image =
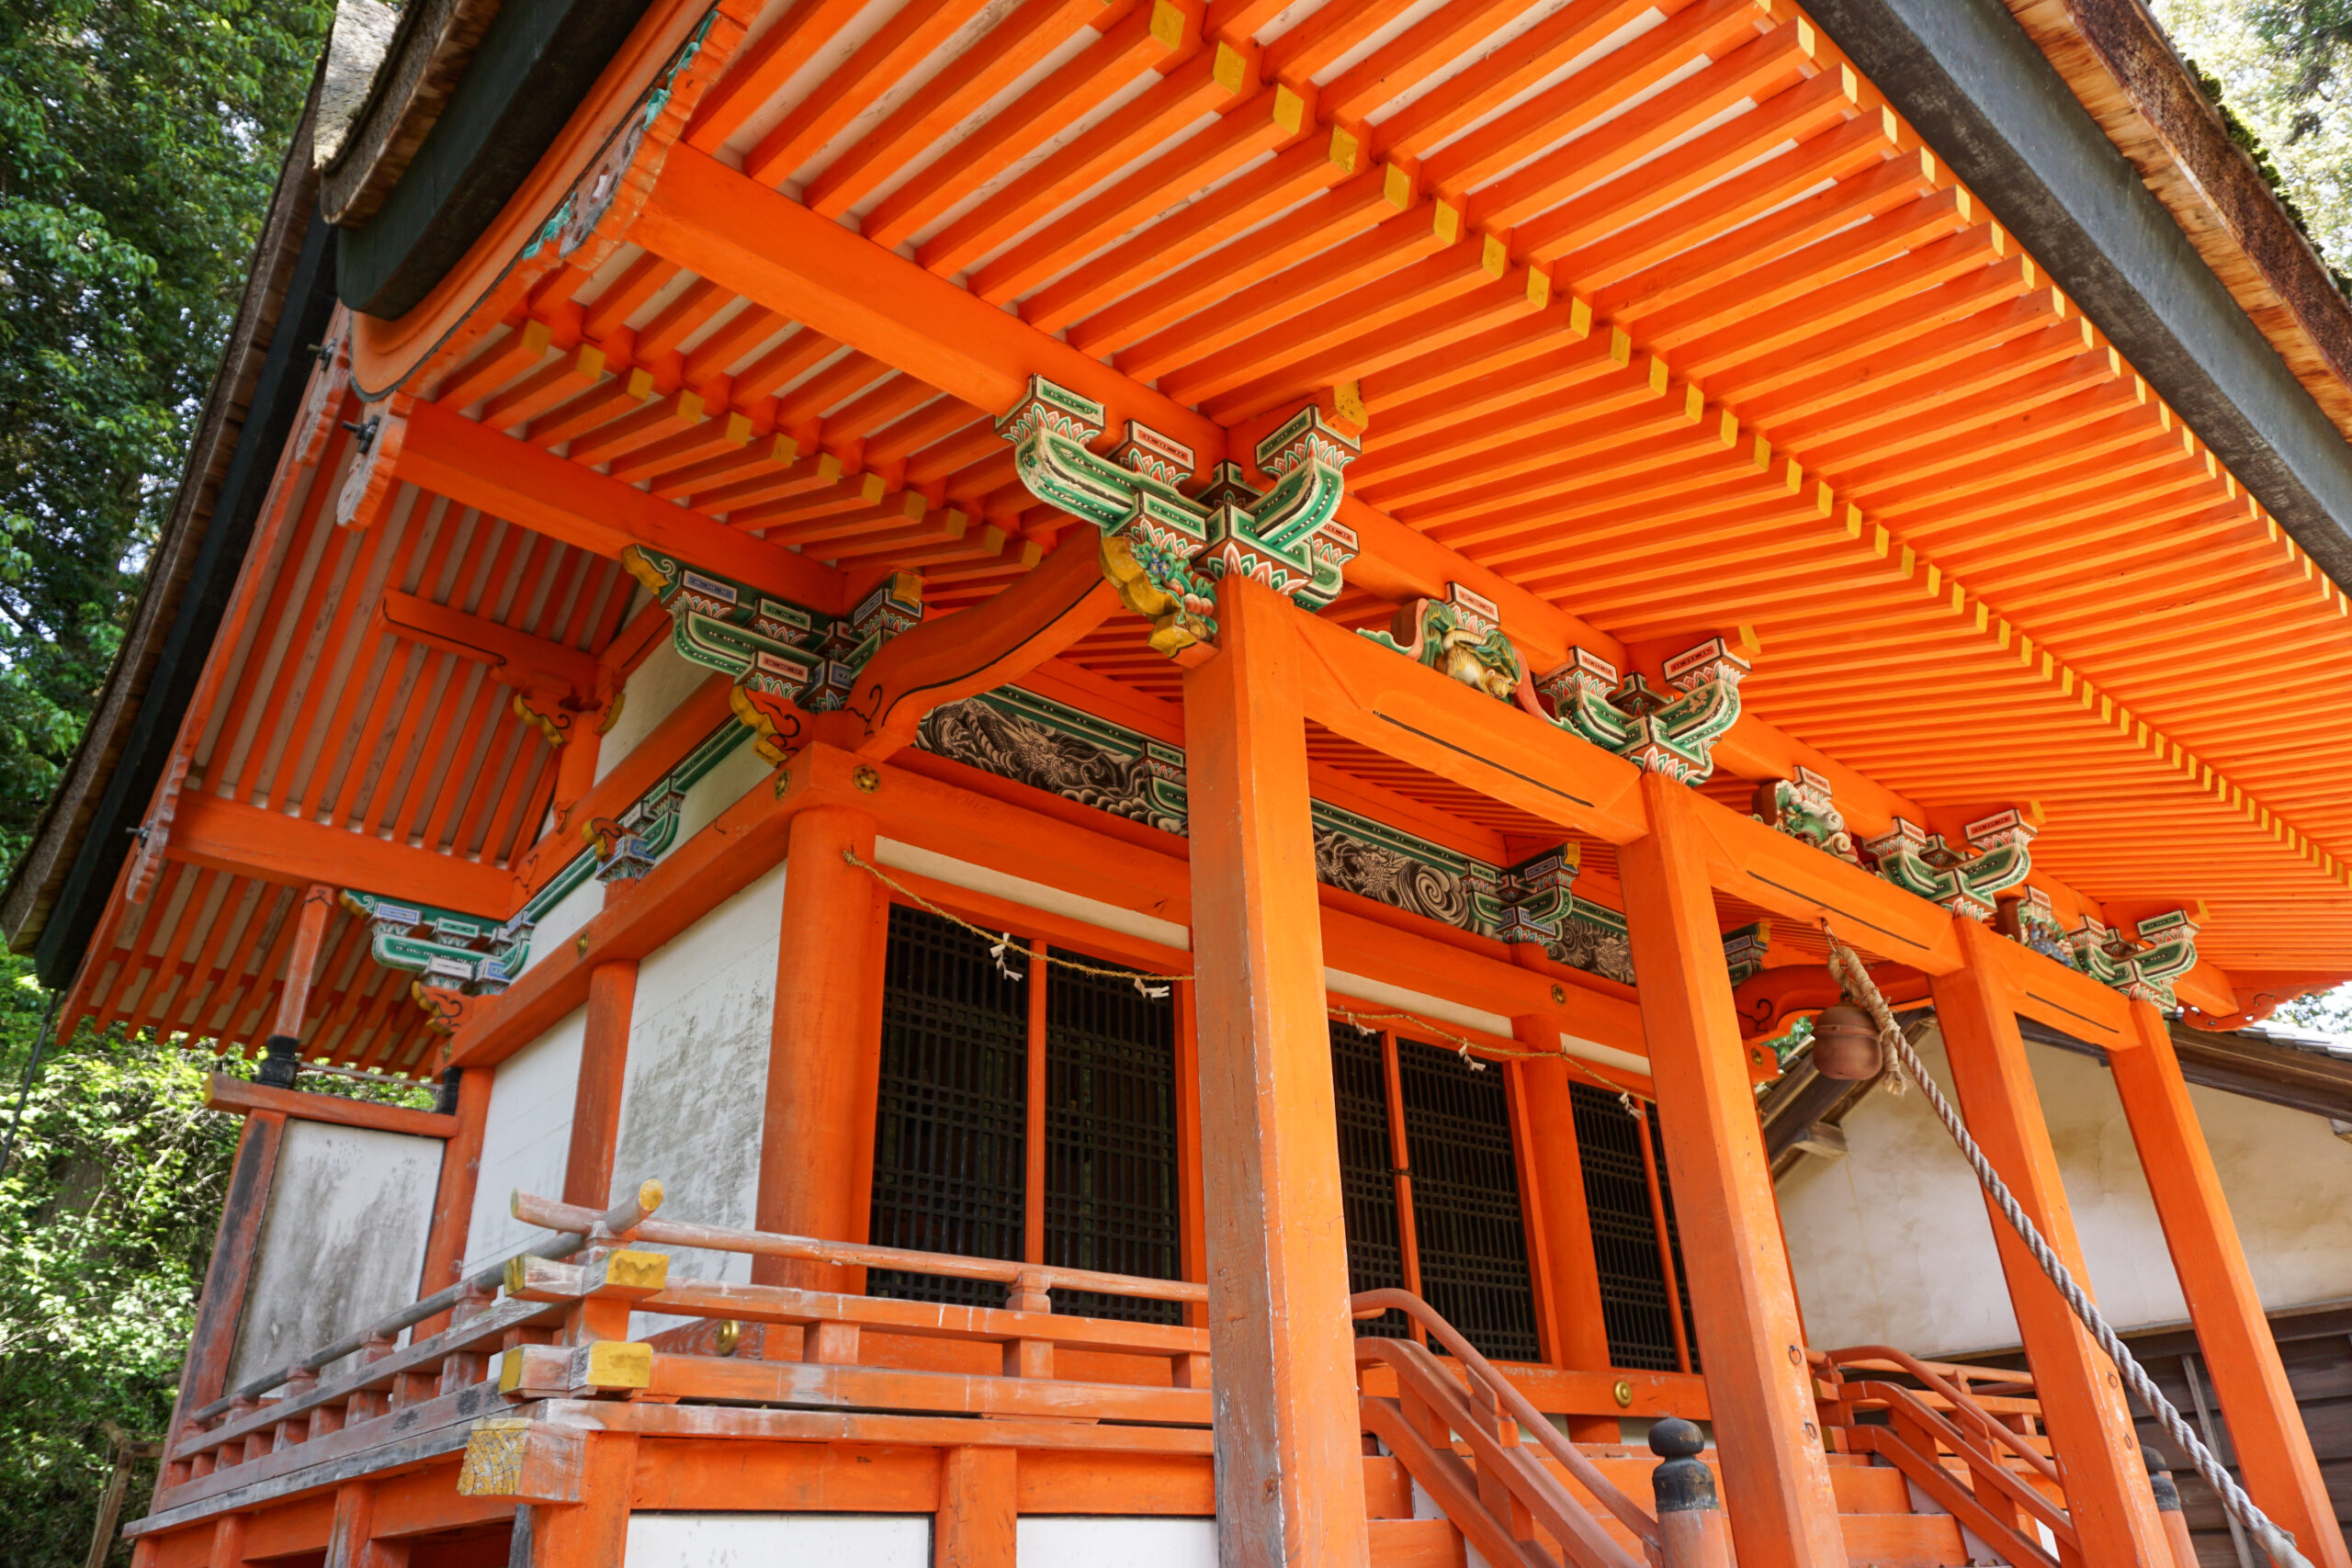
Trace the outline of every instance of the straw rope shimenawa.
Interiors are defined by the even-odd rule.
[[[1445,1040],[1473,1070],[1485,1071],[1486,1064],[1473,1056],[1472,1052],[1497,1058],[1559,1061],[1597,1087],[1617,1095],[1631,1114],[1635,1093],[1628,1086],[1610,1079],[1566,1051],[1535,1051],[1474,1042],[1421,1016],[1396,1011],[1363,1012],[1327,1004],[1327,1013],[1368,1033],[1382,1032],[1372,1025],[1377,1021],[1402,1023]],[[990,931],[945,910],[845,847],[842,858],[918,907],[991,943],[989,953],[1001,973],[1017,981],[1025,973],[1012,967],[1005,955],[1015,949],[1015,939],[1010,931]],[[1166,997],[1169,986],[1195,979],[1192,973],[1161,974],[1098,965],[1034,949],[1027,957],[1069,971],[1131,982],[1148,998]]]
[[[1917,1084],[1930,1108],[1954,1141],[1989,1196],[2086,1330],[2115,1364],[2127,1386],[2139,1397],[2213,1490],[2228,1514],[2259,1540],[2279,1568],[2312,1568],[2290,1536],[2264,1514],[2194,1432],[2116,1334],[2018,1202],[1919,1060],[1859,956],[1836,935],[1826,917],[1820,922],[1829,945],[1831,976],[1867,1010],[1877,1025],[1890,1064]]]

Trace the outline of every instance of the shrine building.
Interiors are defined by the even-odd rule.
[[[2328,1211],[2352,1189],[2314,1102],[2246,1085],[2276,1005],[2352,978],[2352,307],[2133,0],[345,0],[135,623],[0,919],[62,1000],[60,1027],[153,1031],[221,1059],[210,1103],[244,1122],[157,1484],[126,1526],[139,1568],[676,1568],[803,1561],[905,1568],[2346,1568],[2352,1449],[2316,1450],[2271,1317],[2352,1290],[2343,1218],[2286,1220],[2189,1091],[2251,1093]],[[2175,1311],[2177,1431],[2052,1283],[2057,1264],[2134,1333]],[[1848,1151],[1829,1105],[1920,1130],[1776,1190],[1776,1165]],[[2052,1127],[2098,1119],[2120,1209],[2063,1166]],[[316,1091],[351,1072],[438,1087],[431,1111]],[[1930,1117],[1939,1083],[2043,1259]],[[2177,1436],[2194,1431],[2245,1488],[2228,1520]]]

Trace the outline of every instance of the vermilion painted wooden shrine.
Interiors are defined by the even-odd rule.
[[[1964,1122],[2035,1224],[2094,1291],[2020,1029],[2052,1032],[2106,1064],[2245,1490],[2314,1565],[2352,1566],[2174,1043],[2352,976],[2352,317],[2137,9],[1964,0],[582,0],[345,6],[153,584],[87,746],[5,904],[11,939],[69,991],[62,1017],[259,1060],[213,1092],[246,1126],[159,1486],[133,1534],[141,1568],[756,1562],[1291,1563],[2193,1568],[2112,1365],[1996,1216],[2022,1370],[1810,1338],[1757,1110],[1838,992],[1825,922],[1917,1029],[1931,1015]],[[322,1066],[438,1081],[439,1109],[401,1112],[299,1090]]]

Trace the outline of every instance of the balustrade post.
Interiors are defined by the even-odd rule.
[[[1988,1217],[2048,1429],[2064,1480],[2067,1507],[2079,1534],[2086,1568],[2143,1568],[2170,1556],[2138,1460],[2138,1439],[2117,1373],[2010,1225],[1987,1197]],[[2086,1292],[2089,1281],[2007,981],[2001,937],[1973,919],[1954,917],[1962,969],[1930,978],[1930,987],[1960,1111],[1967,1128],[2029,1218]]]
[[[1703,1447],[1703,1437],[1697,1425],[1678,1417],[1655,1422],[1648,1434],[1648,1446],[1660,1461],[1651,1473],[1654,1510],[1659,1528],[1663,1568],[1732,1568],[1729,1544],[1712,1472],[1698,1457]]]
[[[215,1523],[205,1568],[246,1568],[245,1549],[250,1516],[243,1513],[230,1513],[219,1517]],[[152,1546],[153,1537],[141,1539],[141,1546]],[[134,1551],[134,1568],[137,1555]]]
[[[2154,1447],[2143,1444],[2141,1453],[2148,1472],[2153,1499],[2172,1552],[2172,1568],[2201,1568],[2185,1517],[2180,1495],[2161,1453]]]
[[[1184,676],[1198,1047],[1220,1562],[1254,1568],[1312,1564],[1361,1568],[1369,1551],[1316,870],[1295,607],[1238,573],[1218,584],[1219,650]]]
[[[2272,1520],[2290,1533],[2317,1568],[2352,1568],[2345,1539],[2246,1260],[2214,1163],[2181,1072],[2166,1021],[2152,1003],[2133,1003],[2134,1044],[2109,1050],[2109,1062],[2195,1331],[2218,1395],[2247,1493]]]
[[[1846,1568],[1847,1551],[1815,1405],[1815,1394],[1787,1263],[1708,871],[1713,841],[1694,817],[1696,795],[1684,785],[1652,773],[1640,781],[1648,832],[1619,853],[1639,1000],[1679,1226],[1691,1307],[1741,1568]]]

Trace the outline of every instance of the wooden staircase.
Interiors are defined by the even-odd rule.
[[[1406,1339],[1360,1339],[1359,1368],[1385,1370],[1396,1393],[1362,1398],[1364,1428],[1378,1454],[1365,1461],[1373,1564],[1385,1568],[1730,1568],[1727,1524],[1713,1506],[1721,1480],[1689,1423],[1662,1423],[1652,1452],[1623,1444],[1569,1443],[1427,1303],[1398,1291],[1357,1296],[1356,1311],[1403,1310],[1449,1358]],[[1838,1450],[1826,1455],[1851,1568],[1962,1568],[1995,1558],[2021,1568],[2080,1568],[2080,1554],[2032,1402],[2008,1371],[1999,1393],[1979,1398],[1967,1385],[1982,1370],[1924,1362],[1882,1346],[1818,1359],[1824,1424]],[[1702,1511],[1648,1509],[1660,1463],[1704,1466],[1713,1485]]]

